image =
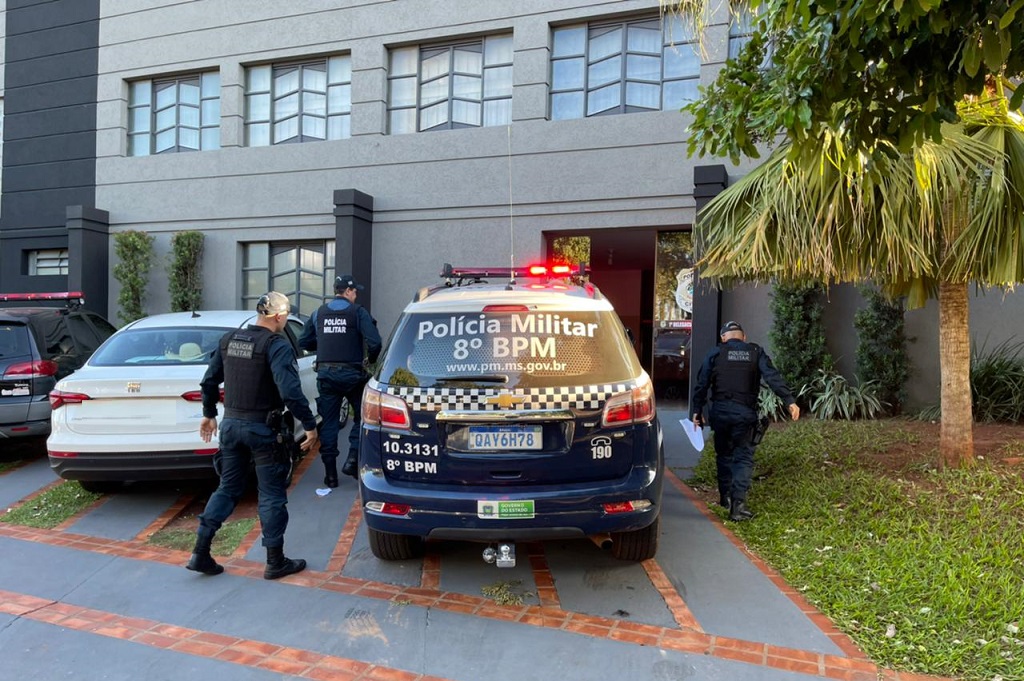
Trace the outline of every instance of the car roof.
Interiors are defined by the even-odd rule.
[[[217,327],[232,328],[239,327],[251,321],[255,321],[256,313],[252,311],[238,310],[205,310],[206,311],[164,313],[152,315],[138,319],[125,327],[135,329],[174,327],[182,326],[187,327]]]
[[[545,308],[584,311],[601,311],[613,309],[611,304],[596,287],[590,284],[582,286],[556,281],[544,283],[531,283],[528,279],[519,283],[507,284],[476,283],[450,287],[438,287],[421,290],[414,301],[406,307],[406,312],[437,312],[442,311],[465,312],[479,311],[482,306],[492,304],[515,304]]]

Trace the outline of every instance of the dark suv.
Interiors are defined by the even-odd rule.
[[[364,516],[373,555],[391,561],[417,556],[425,539],[469,540],[497,544],[497,564],[514,565],[514,541],[590,537],[621,559],[640,561],[656,555],[663,476],[663,447],[651,380],[642,367],[610,302],[592,285],[557,279],[525,279],[523,269],[460,270],[445,266],[447,285],[421,290],[403,312],[364,395],[359,479]],[[509,278],[499,283],[486,283],[487,276]],[[492,546],[483,555],[489,563],[496,555]]]
[[[115,332],[115,328],[101,316],[81,308],[82,293],[34,293],[30,294],[0,294],[0,439],[49,435],[51,410],[48,395],[58,380],[78,369],[103,341]],[[44,307],[40,305],[63,301],[65,307]]]

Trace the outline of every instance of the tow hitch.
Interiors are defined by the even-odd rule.
[[[482,556],[485,563],[494,564],[499,568],[511,568],[516,566],[515,545],[511,542],[502,542],[494,546],[489,546],[483,551]]]

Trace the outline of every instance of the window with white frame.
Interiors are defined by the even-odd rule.
[[[246,69],[246,144],[253,147],[324,140],[345,139],[351,137],[351,56],[341,55],[327,58],[290,63],[252,66]]]
[[[129,105],[128,156],[144,156],[153,154],[220,149],[220,78],[217,72],[204,73],[171,78],[134,81],[129,83]]]
[[[693,33],[680,16],[667,13],[663,19],[659,17],[623,21],[568,25],[554,28],[552,34],[550,116],[552,120],[575,119],[598,115],[677,109],[697,99],[701,61]]]
[[[301,314],[309,315],[321,305],[326,297],[333,296],[333,284],[335,277],[335,242],[331,240],[295,242],[252,242],[243,244],[243,264],[242,268],[243,284],[243,309],[253,309],[260,296],[270,290],[276,290],[288,296],[296,304]]]
[[[511,120],[513,42],[511,33],[487,36],[483,38],[442,45],[414,46],[395,48],[390,51],[388,87],[389,133],[397,134],[434,130],[507,125]]]
[[[28,251],[28,276],[68,275],[68,249],[41,249]]]

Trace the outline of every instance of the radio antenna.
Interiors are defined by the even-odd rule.
[[[515,269],[514,244],[514,228],[513,205],[513,189],[512,166],[511,127],[511,122],[507,127],[507,158],[508,170],[509,192],[509,211],[510,233],[510,267],[513,272],[512,278],[509,284],[514,284],[515,280],[514,269]]]

